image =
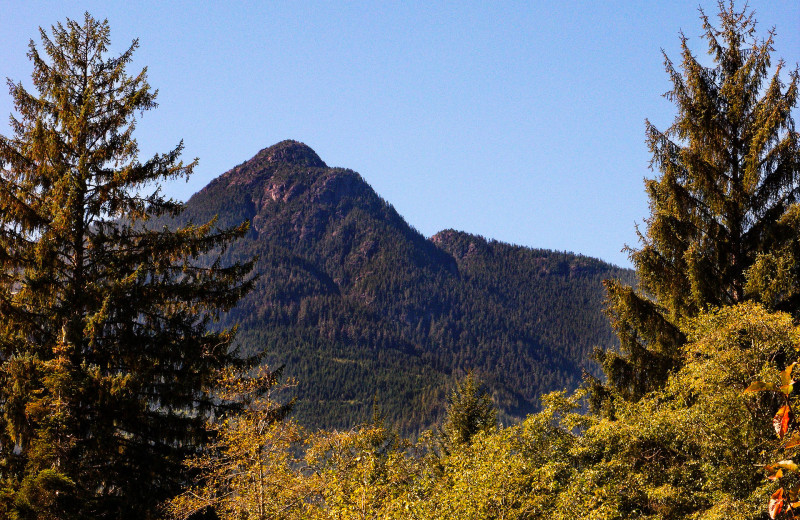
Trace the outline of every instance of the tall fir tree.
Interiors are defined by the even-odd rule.
[[[780,79],[786,75],[783,60],[772,66],[774,30],[764,39],[757,38],[754,13],[719,2],[719,28],[701,11],[703,33],[713,65],[705,67],[691,51],[687,37],[681,35],[682,63],[678,69],[664,53],[666,70],[673,88],[664,96],[678,108],[674,123],[663,131],[646,121],[647,144],[652,154],[651,165],[660,175],[645,182],[651,213],[640,236],[641,248],[629,251],[640,282],[636,289],[611,281],[607,283],[610,316],[621,343],[621,353],[597,351],[608,380],[607,386],[594,379],[592,406],[600,408],[612,392],[632,400],[662,386],[669,372],[681,365],[682,321],[712,307],[738,303],[749,298],[768,300],[776,307],[799,311],[796,286],[799,224],[797,203],[800,192],[800,149],[791,111],[797,104],[798,69],[788,72],[788,85]]]
[[[189,176],[195,164],[179,161],[183,145],[140,163],[134,134],[135,114],[156,108],[156,95],[147,82],[146,69],[131,77],[127,72],[138,41],[117,57],[107,57],[110,30],[107,21],[94,20],[87,12],[82,22],[71,20],[41,32],[42,54],[32,40],[28,55],[33,64],[33,94],[20,83],[8,82],[18,115],[11,117],[12,137],[0,137],[0,429],[0,518],[152,518],[159,502],[175,494],[182,479],[181,460],[205,442],[204,417],[217,403],[208,391],[221,369],[240,362],[231,348],[232,331],[208,329],[219,313],[231,308],[250,286],[248,263],[223,268],[197,259],[199,255],[215,252],[246,231],[246,225],[220,231],[213,222],[171,230],[152,228],[149,218],[178,215],[183,205],[160,195],[158,181]]]

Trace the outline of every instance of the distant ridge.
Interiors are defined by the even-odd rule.
[[[250,234],[224,253],[227,261],[258,256],[259,281],[254,291],[223,319],[224,324],[239,324],[239,342],[248,351],[266,351],[269,363],[286,365],[286,373],[299,379],[297,417],[311,426],[347,427],[370,418],[376,399],[385,418],[405,432],[417,431],[441,417],[447,389],[455,376],[474,369],[488,384],[506,422],[536,409],[540,393],[578,385],[583,370],[597,371],[588,357],[594,345],[613,346],[616,341],[601,310],[604,297],[601,281],[606,278],[633,279],[632,272],[589,257],[509,245],[455,230],[445,230],[427,239],[414,229],[353,170],[328,167],[308,145],[290,139],[261,150],[251,159],[227,171],[192,197],[181,219],[201,222],[218,215],[220,225],[233,225],[246,219],[252,222]]]

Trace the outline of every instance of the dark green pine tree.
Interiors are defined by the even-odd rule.
[[[219,250],[246,231],[246,225],[219,231],[213,222],[171,230],[148,227],[148,218],[177,215],[183,206],[160,195],[157,187],[160,180],[189,176],[195,164],[180,162],[181,146],[140,163],[134,137],[135,115],[156,107],[156,94],[147,83],[146,69],[131,77],[126,72],[138,41],[118,57],[108,57],[109,25],[86,15],[82,23],[72,20],[52,27],[52,36],[41,30],[43,54],[30,42],[35,94],[9,80],[17,115],[11,118],[13,137],[0,137],[0,423],[0,518],[153,518],[159,502],[175,494],[182,479],[181,460],[204,443],[204,419],[215,404],[208,391],[221,369],[240,363],[231,350],[232,332],[208,330],[218,313],[231,308],[250,286],[248,263],[226,267],[197,261],[199,255]]]
[[[661,386],[671,370],[681,365],[682,321],[709,307],[733,304],[754,297],[798,310],[797,293],[791,281],[796,277],[798,222],[796,205],[800,188],[800,150],[791,112],[797,101],[798,70],[790,71],[788,85],[783,85],[784,62],[772,68],[773,30],[763,39],[757,38],[754,14],[720,2],[718,28],[700,11],[712,66],[703,66],[689,49],[687,37],[681,36],[682,62],[679,70],[665,54],[665,66],[673,87],[665,96],[676,105],[677,114],[672,125],[663,132],[647,121],[647,141],[658,176],[645,182],[652,212],[640,237],[641,248],[629,252],[640,282],[637,289],[607,281],[610,316],[621,343],[621,354],[599,351],[598,356],[608,378],[607,387],[593,380],[593,407],[599,408],[611,391],[631,400]]]
[[[447,416],[439,431],[439,444],[444,453],[449,453],[457,446],[468,444],[475,435],[480,432],[488,432],[497,427],[497,412],[491,398],[481,387],[480,380],[471,372],[461,380],[458,381],[448,397]]]

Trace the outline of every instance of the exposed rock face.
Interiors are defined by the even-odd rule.
[[[313,150],[303,143],[292,140],[285,140],[261,151],[253,158],[257,160],[262,157],[268,162],[278,164],[284,164],[296,166],[303,166],[313,168],[326,168],[327,166]]]
[[[258,152],[254,157],[224,173],[195,195],[189,204],[196,212],[203,213],[201,206],[218,210],[230,205],[239,209],[235,214],[251,221],[251,229],[257,233],[265,232],[265,222],[276,217],[276,213],[286,214],[279,220],[291,223],[292,229],[302,240],[323,231],[323,224],[338,213],[340,217],[346,209],[340,206],[352,206],[352,198],[366,197],[369,205],[384,204],[359,175],[351,170],[339,168],[329,168],[309,146],[294,140],[286,140]],[[233,224],[225,217],[226,211],[218,211],[222,224]]]
[[[489,250],[485,238],[467,233],[449,229],[440,232],[433,236],[429,239],[440,248],[452,255],[459,262],[465,262],[486,255]]]
[[[205,189],[222,184],[231,186],[236,185],[248,185],[262,181],[272,175],[276,170],[289,167],[302,168],[323,169],[328,167],[311,148],[300,142],[292,140],[286,140],[277,144],[261,150],[252,158],[226,172],[210,183]]]

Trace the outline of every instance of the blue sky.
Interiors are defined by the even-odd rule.
[[[329,165],[355,169],[415,227],[427,236],[450,227],[521,245],[571,251],[629,266],[623,245],[637,245],[635,227],[648,213],[642,180],[651,175],[644,139],[644,119],[666,128],[672,120],[675,109],[660,95],[669,89],[660,49],[679,62],[679,30],[683,30],[697,54],[705,56],[698,6],[716,18],[716,1],[645,1],[641,0],[506,2],[258,2],[139,1],[133,2],[3,0],[0,22],[0,76],[30,84],[31,65],[25,56],[29,39],[38,40],[38,29],[89,12],[95,17],[109,19],[113,50],[120,52],[137,36],[141,42],[131,72],[147,65],[150,84],[159,90],[159,107],[141,117],[136,132],[144,158],[184,140],[186,159],[201,158],[193,179],[165,186],[168,194],[184,200],[220,174],[280,140],[293,138],[309,144]],[[750,0],[762,34],[776,26],[775,57],[783,57],[792,68],[800,59],[800,3],[796,0]],[[11,99],[1,92],[0,115],[12,113]],[[0,133],[8,135],[6,117],[1,117]]]

